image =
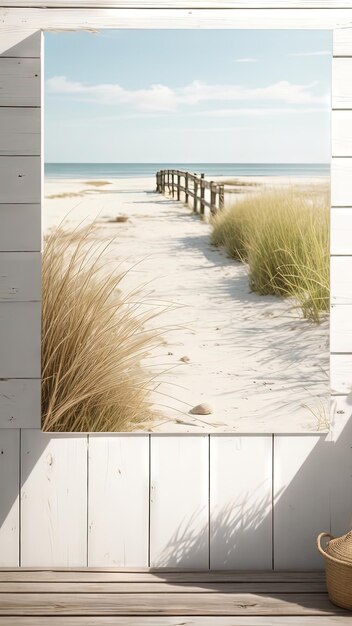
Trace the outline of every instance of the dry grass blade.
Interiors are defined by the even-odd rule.
[[[60,229],[53,231],[47,238],[43,258],[42,280],[43,284],[42,330],[42,429],[49,431],[119,431],[124,432],[148,427],[148,421],[154,416],[148,396],[155,383],[154,376],[141,369],[140,360],[160,343],[160,332],[149,332],[145,330],[145,322],[156,315],[155,311],[143,312],[143,302],[136,306],[135,293],[123,298],[119,289],[124,273],[108,273],[104,264],[104,248],[90,237],[93,228],[87,228],[68,233]]]

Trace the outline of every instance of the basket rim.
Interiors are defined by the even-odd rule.
[[[325,559],[329,560],[338,564],[341,565],[352,568],[352,563],[346,561],[335,557],[329,554],[321,545],[321,541],[324,537],[328,537],[331,539],[335,539],[336,537],[327,532],[323,532],[318,535],[316,542],[319,551]]]

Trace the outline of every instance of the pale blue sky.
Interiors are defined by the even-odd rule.
[[[332,37],[330,31],[172,30],[110,30],[94,34],[82,32],[45,34],[45,161],[50,162],[328,162],[330,152],[330,98]]]

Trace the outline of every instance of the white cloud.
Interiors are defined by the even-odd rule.
[[[327,101],[328,96],[317,96],[311,93],[311,89],[317,85],[316,81],[307,85],[296,85],[286,81],[281,81],[273,84],[266,87],[250,88],[239,85],[211,85],[198,81],[194,81],[189,85],[177,91],[177,98],[180,103],[193,104],[197,104],[203,101],[266,101],[274,101],[292,104],[323,103]]]
[[[289,105],[329,104],[329,95],[315,95],[311,90],[316,86],[317,82],[305,85],[297,85],[284,80],[264,87],[247,87],[240,85],[224,84],[212,85],[196,80],[184,87],[173,89],[163,84],[156,84],[143,89],[128,90],[116,83],[110,83],[90,85],[72,81],[63,76],[57,76],[47,80],[47,88],[50,93],[65,95],[73,98],[105,105],[125,105],[135,111],[151,113],[160,112],[168,113],[177,111],[182,106],[194,107],[205,102],[253,102],[259,103],[274,102]]]
[[[322,56],[332,56],[332,54],[331,50],[319,50],[321,51],[302,52],[298,52],[290,53],[289,57],[290,56],[293,57],[303,57]]]
[[[243,57],[245,58],[240,58],[234,59],[234,62],[239,63],[253,63],[257,62],[258,59],[257,58],[249,57]]]
[[[126,90],[118,84],[106,83],[107,84],[86,85],[68,80],[65,76],[61,76],[51,78],[47,80],[47,85],[49,92],[59,94],[78,96],[82,98],[86,101],[90,101],[108,105],[114,105],[119,104],[132,105],[136,110],[151,111],[171,111],[175,109],[177,105],[174,91],[168,87],[163,85],[153,85],[147,89]]]

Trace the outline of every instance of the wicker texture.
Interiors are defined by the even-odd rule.
[[[322,533],[318,536],[317,541],[318,549],[324,557],[326,570],[326,579],[329,597],[332,602],[340,607],[352,610],[352,531],[343,536],[338,538],[333,538],[329,533]],[[325,549],[322,547],[321,542],[324,537],[329,539]]]

